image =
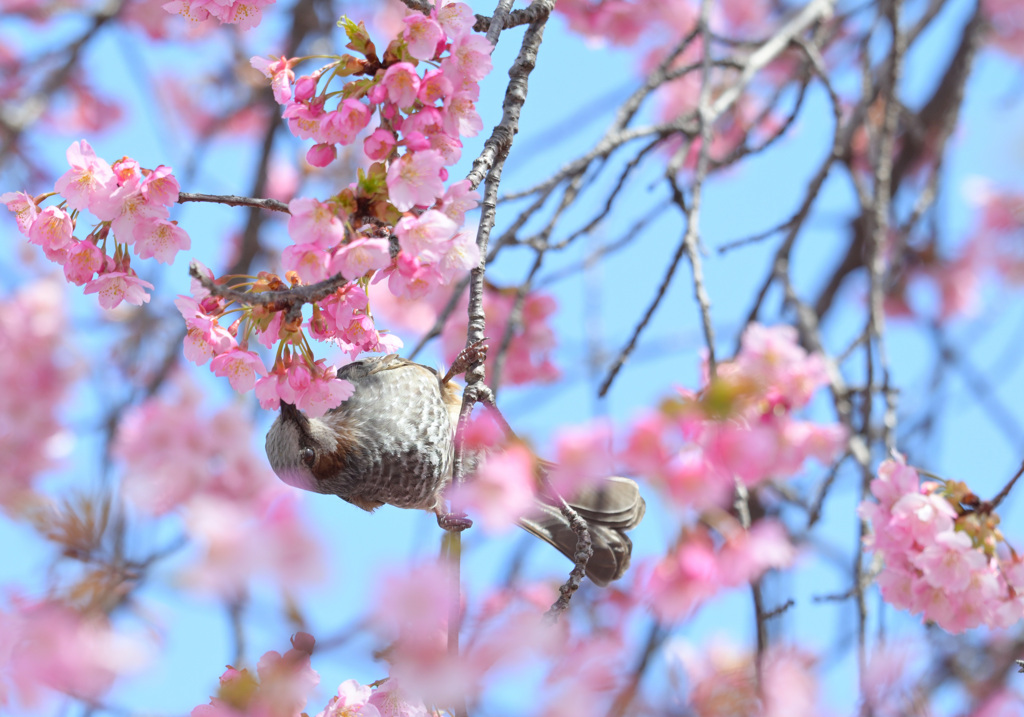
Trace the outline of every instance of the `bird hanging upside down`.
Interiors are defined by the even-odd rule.
[[[452,478],[454,439],[462,398],[462,387],[451,381],[452,371],[443,377],[436,370],[394,355],[361,359],[339,369],[338,376],[351,382],[355,389],[353,395],[319,419],[308,417],[293,405],[282,401],[281,412],[266,437],[266,453],[277,476],[290,485],[323,494],[333,494],[369,512],[384,504],[436,512],[440,521],[445,518],[444,493]],[[645,503],[634,480],[613,476],[575,496],[565,498],[587,523],[594,551],[585,574],[601,587],[621,577],[629,565],[632,543],[624,532],[637,526],[645,513]],[[533,511],[518,520],[520,526],[572,559],[578,538],[556,504],[539,490]],[[466,360],[461,356],[452,369],[463,371]]]

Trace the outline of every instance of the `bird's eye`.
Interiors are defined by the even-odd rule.
[[[316,459],[316,453],[311,447],[303,447],[300,451],[300,457],[303,463],[312,469]]]

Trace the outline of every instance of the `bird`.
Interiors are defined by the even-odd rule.
[[[486,346],[472,346],[463,352],[444,376],[435,369],[394,354],[364,358],[340,367],[337,376],[353,384],[354,394],[319,418],[309,417],[291,403],[281,401],[281,409],[266,437],[266,452],[272,468],[281,480],[294,487],[322,494],[332,494],[370,513],[384,504],[434,512],[443,528],[463,520],[465,528],[472,522],[445,510],[445,491],[452,479],[456,430],[464,388],[451,378],[486,353]],[[593,550],[585,572],[592,582],[602,587],[622,577],[630,562],[632,543],[626,532],[638,526],[646,509],[636,481],[622,477],[610,477],[565,500],[587,523]],[[573,560],[578,538],[560,508],[560,500],[543,487],[536,494],[533,509],[517,521],[520,526]],[[553,464],[538,460],[541,477]],[[483,456],[470,455],[468,464],[475,467]]]

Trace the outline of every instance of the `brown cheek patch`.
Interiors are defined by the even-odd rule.
[[[339,475],[347,471],[347,452],[342,450],[338,450],[330,454],[320,454],[318,459],[312,469],[312,473],[319,482],[323,482]]]

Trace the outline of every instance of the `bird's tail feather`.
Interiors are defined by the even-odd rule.
[[[587,565],[586,574],[596,584],[603,587],[622,576],[629,565],[632,547],[632,542],[624,532],[637,526],[645,514],[645,503],[635,482],[624,477],[611,477],[567,500],[568,504],[587,522],[592,543],[593,555]],[[542,498],[538,498],[534,513],[519,520],[521,527],[550,544],[572,560],[576,549],[578,537],[553,500]]]

